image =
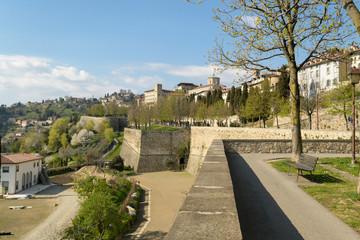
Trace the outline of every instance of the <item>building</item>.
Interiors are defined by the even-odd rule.
[[[163,97],[164,98],[170,96],[173,92],[174,94],[174,90],[168,90],[162,89],[162,84],[155,84],[155,88],[152,90],[145,91],[144,96],[144,103],[147,104],[154,105],[152,104],[157,104],[158,100]]]
[[[205,97],[209,91],[213,92],[212,91],[220,89],[222,92],[226,92],[227,91],[227,87],[225,85],[221,85],[220,82],[220,78],[215,76],[214,76],[207,78],[207,85],[201,85],[201,84],[197,87],[188,91],[188,95],[190,95],[194,94],[195,98],[195,101],[199,96],[203,96]]]
[[[347,82],[347,74],[351,67],[355,67],[360,68],[360,48],[353,46],[352,48],[346,51],[341,51],[339,50],[327,53],[327,54],[310,60],[306,63],[298,73],[298,78],[301,90],[303,94],[308,93],[311,97],[315,95],[315,89],[318,89],[320,91],[328,91],[334,88],[341,82]]]
[[[38,184],[40,175],[42,170],[42,161],[43,157],[31,154],[18,153],[18,154],[1,155],[1,175],[0,194],[14,194],[30,187],[34,185]]]
[[[178,86],[178,90],[180,90],[184,92],[185,94],[189,92],[189,91],[198,87],[198,85],[191,83],[183,82],[181,83],[180,83],[176,86]]]
[[[252,79],[248,84],[249,87],[257,87],[261,89],[261,85],[266,78],[269,81],[270,85],[271,91],[275,90],[277,86],[279,81],[280,75],[278,72],[271,73],[267,73],[261,74],[259,70],[258,70],[254,72],[254,75]]]

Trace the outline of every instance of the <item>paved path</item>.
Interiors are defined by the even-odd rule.
[[[290,157],[290,155],[282,154],[240,154],[229,154],[228,157],[230,170],[232,175],[234,190],[241,228],[244,239],[265,239],[269,240],[273,239],[280,240],[295,239],[318,240],[322,239],[331,240],[345,239],[349,240],[356,239],[360,239],[360,235],[336,217],[327,209],[300,189],[297,182],[293,178],[289,177],[285,174],[281,174],[264,161],[270,158],[281,158]],[[321,157],[330,156],[328,155],[315,155]],[[304,180],[300,177],[299,182]]]
[[[166,171],[164,172],[160,172],[144,173],[129,177],[132,178],[130,179],[140,181],[141,185],[146,186],[146,191],[141,200],[139,214],[138,212],[137,221],[134,226],[124,238],[125,240],[135,239],[139,239],[143,240],[147,239],[156,240],[164,239],[167,233],[171,227],[178,212],[183,202],[195,179],[195,177],[185,172],[176,172]],[[150,210],[150,219],[148,218]]]
[[[78,199],[77,195],[71,187],[70,185],[56,185],[50,187],[36,195],[37,198],[51,198],[55,197],[59,198],[59,204],[56,210],[43,222],[39,225],[33,230],[25,235],[22,239],[27,240],[46,240],[53,239],[51,240],[62,239],[59,235],[62,229],[69,225],[71,222],[71,220],[75,215],[78,209]]]

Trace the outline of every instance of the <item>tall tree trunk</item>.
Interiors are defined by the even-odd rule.
[[[346,113],[344,111],[344,115],[346,126],[346,130],[349,131],[348,121]]]
[[[259,112],[259,128],[261,128],[261,116]]]
[[[353,23],[357,30],[359,37],[360,35],[360,13],[358,9],[352,0],[341,0],[343,6],[352,20]],[[360,175],[358,179],[357,193],[360,194]],[[346,121],[346,126],[347,124],[347,119]],[[355,121],[355,119],[352,120]],[[348,130],[348,125],[347,128]]]
[[[297,161],[298,161],[299,158],[302,152],[302,142],[301,133],[300,110],[300,97],[299,86],[297,76],[297,67],[294,61],[289,64],[290,77],[290,81],[289,85],[291,93],[290,99],[291,111],[292,134],[292,158]]]
[[[309,128],[311,131],[312,127],[312,114],[308,114],[309,122]]]
[[[279,126],[278,115],[276,115],[276,121],[278,130],[279,128]]]
[[[359,35],[360,37],[360,13],[358,9],[352,0],[341,0],[342,5],[343,7],[347,12],[352,21],[356,28]]]

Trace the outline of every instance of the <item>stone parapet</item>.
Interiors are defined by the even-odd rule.
[[[292,153],[292,144],[291,140],[223,140],[226,151],[226,153]],[[351,154],[352,150],[352,144],[351,140],[303,140],[303,153],[330,153],[347,154]],[[356,141],[356,152],[359,153],[359,141]]]
[[[206,153],[205,159],[200,171],[175,220],[174,223],[165,239],[173,240],[182,239],[191,239],[195,240],[202,239],[242,239],[238,214],[235,202],[233,187],[227,160],[222,140],[214,140]]]

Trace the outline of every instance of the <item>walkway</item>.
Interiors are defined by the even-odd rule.
[[[27,239],[46,240],[51,239],[55,240],[57,239],[61,239],[61,230],[70,225],[72,218],[74,218],[78,209],[78,199],[77,195],[72,188],[72,185],[56,185],[36,194],[36,198],[59,198],[59,205],[53,213],[43,222],[39,225],[33,230],[25,235],[22,239],[27,240]]]
[[[235,198],[239,216],[240,225],[244,239],[274,239],[279,240],[284,239],[297,239],[315,240],[323,239],[330,240],[345,239],[350,240],[360,239],[360,235],[336,217],[327,209],[300,189],[297,182],[291,177],[280,173],[264,161],[270,158],[289,158],[291,155],[281,154],[240,154],[228,154],[228,159],[234,187]],[[318,154],[319,157],[325,157],[325,155]],[[327,154],[326,156],[335,156]]]
[[[146,239],[157,240],[164,239],[167,233],[171,227],[178,212],[195,179],[195,177],[185,172],[177,172],[166,171],[162,172],[158,172],[144,173],[132,176],[130,176],[130,179],[140,181],[141,185],[146,187],[145,195],[142,197],[139,209],[138,218],[131,231],[123,238],[127,240],[134,239]]]

